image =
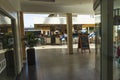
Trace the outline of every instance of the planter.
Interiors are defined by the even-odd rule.
[[[6,68],[7,74],[8,76],[12,76],[13,75],[14,77],[15,73],[15,66],[14,55],[14,51],[12,50],[7,51],[5,52],[6,64]]]
[[[27,50],[27,59],[28,65],[35,65],[35,49],[34,48],[30,48],[28,49]]]

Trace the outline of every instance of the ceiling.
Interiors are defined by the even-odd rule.
[[[87,14],[94,14],[93,7],[93,0],[21,0],[21,8],[23,12],[30,13],[72,13]]]

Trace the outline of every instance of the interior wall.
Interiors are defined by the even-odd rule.
[[[20,40],[21,40],[20,37],[19,29],[18,20],[19,18],[18,13],[20,10],[20,5],[19,0],[0,0],[0,9],[6,11],[4,12],[8,12],[6,13],[15,19],[15,29],[14,27],[15,32],[16,44],[17,42],[16,47],[17,51],[16,49],[16,55],[15,55],[17,60],[15,61],[17,61],[16,64],[17,65],[16,68],[16,72],[17,74],[21,72],[22,66],[21,56],[21,52],[20,49],[21,51]]]

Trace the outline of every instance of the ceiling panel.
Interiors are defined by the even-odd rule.
[[[23,12],[51,12],[49,13],[53,12],[52,13],[57,12],[61,13],[59,12],[66,13],[74,13],[89,14],[93,14],[93,0],[21,0],[21,8]]]

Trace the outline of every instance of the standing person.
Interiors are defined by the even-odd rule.
[[[118,46],[117,51],[117,55],[118,63],[118,67],[120,67],[120,46]]]
[[[64,33],[64,36],[67,44],[67,33]]]
[[[117,56],[119,59],[120,55],[120,46],[118,46],[117,49]]]
[[[64,37],[64,33],[62,31],[62,35],[61,33],[60,37],[61,42]]]
[[[55,37],[54,32],[51,32],[51,44],[55,44]]]
[[[60,36],[60,39],[62,45],[63,43],[63,42],[65,39],[63,31]]]
[[[44,44],[45,43],[44,38],[44,34],[41,34],[40,38],[41,36],[41,44]]]

